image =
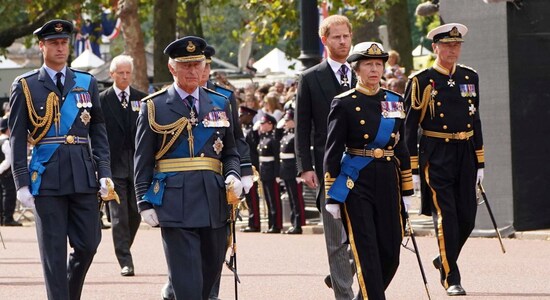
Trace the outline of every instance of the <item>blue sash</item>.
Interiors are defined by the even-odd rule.
[[[166,183],[166,178],[176,175],[178,172],[170,172],[166,173],[160,172],[155,172],[151,185],[143,197],[144,200],[156,206],[162,206],[163,196]],[[203,148],[205,144],[215,131],[215,128],[211,127],[204,127],[204,123],[200,122],[192,129],[194,141],[194,155],[196,156]],[[181,158],[190,157],[190,150],[188,144],[182,141],[174,151],[164,156],[167,158]],[[226,98],[220,95],[212,93],[207,91],[208,94],[214,105],[221,108],[225,107],[226,102]]]
[[[41,176],[45,170],[44,163],[48,162],[60,144],[38,144],[33,148],[31,160],[29,166],[29,171],[31,175],[31,192],[33,196],[38,196],[41,183]],[[61,116],[58,136],[66,135],[72,126],[79,112],[79,108],[76,105],[76,99],[75,95],[80,92],[74,92],[71,90],[68,94],[60,110]],[[88,92],[91,79],[91,75],[77,72],[75,72],[75,86],[80,87],[85,87]],[[48,137],[52,137],[56,136],[55,127],[54,123],[45,136]]]
[[[371,157],[355,156],[353,157],[347,153],[342,157],[341,167],[341,171],[333,184],[327,193],[330,198],[339,202],[345,202],[346,199],[350,190],[347,186],[347,182],[348,178],[355,182],[359,176],[360,171],[370,163],[375,158]],[[373,143],[370,144],[371,148],[383,148],[387,143],[393,130],[395,123],[395,118],[387,118],[381,117],[381,119],[377,134]],[[392,93],[386,93],[386,101],[395,102],[399,100],[398,96]]]

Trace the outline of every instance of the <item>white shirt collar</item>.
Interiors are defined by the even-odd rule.
[[[119,99],[120,101],[121,99],[120,94],[122,91],[122,90],[118,88],[115,84],[113,84],[113,88],[115,92],[115,93]],[[126,94],[126,98],[128,101],[130,94],[130,87],[128,86],[124,91]]]
[[[342,65],[343,64],[334,60],[329,57],[327,57],[327,61],[339,81],[340,79],[340,77],[338,72]],[[345,61],[344,66],[345,64],[348,68],[346,76],[351,80],[351,67],[349,63]]]
[[[57,81],[56,74],[59,72],[52,69],[45,64],[43,64],[43,67],[54,83],[58,82]],[[61,78],[62,83],[64,83],[66,75],[66,67],[67,69],[66,65],[60,72],[64,75]]]

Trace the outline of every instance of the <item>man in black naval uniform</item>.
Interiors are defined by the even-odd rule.
[[[426,215],[432,215],[440,253],[433,261],[435,267],[440,270],[441,282],[449,295],[466,295],[461,285],[461,277],[457,263],[460,252],[475,225],[477,204],[476,197],[476,185],[483,180],[484,154],[481,122],[479,112],[479,85],[477,73],[471,68],[457,64],[464,36],[468,33],[466,26],[456,23],[450,23],[437,27],[428,33],[428,38],[433,40],[432,46],[437,57],[433,67],[409,76],[406,92],[406,101],[410,106],[406,122],[406,137],[411,156],[411,163],[415,185],[421,183],[422,213]],[[423,130],[417,147],[419,127]]]
[[[278,184],[279,174],[279,155],[280,145],[275,136],[275,126],[277,122],[275,118],[269,114],[265,114],[260,121],[260,138],[258,146],[259,162],[259,174],[262,184],[265,198],[268,210],[268,230],[264,233],[280,233],[282,228],[282,209],[280,197],[279,182]]]
[[[114,192],[109,160],[109,146],[95,78],[87,73],[68,68],[66,64],[69,53],[69,39],[74,27],[71,22],[63,20],[51,20],[35,31],[45,63],[40,69],[29,72],[16,78],[11,89],[9,126],[11,133],[12,166],[18,199],[27,207],[35,206],[36,227],[48,298],[53,300],[80,299],[83,284],[101,238],[97,193],[105,196]],[[27,163],[27,141],[34,145],[31,161]],[[70,254],[67,264],[67,238],[74,251]]]
[[[258,171],[259,167],[259,156],[257,147],[259,142],[259,136],[258,131],[253,129],[253,119],[257,112],[257,111],[244,105],[240,107],[239,121],[246,141],[249,146],[250,150],[251,163]],[[260,225],[259,190],[258,182],[254,182],[252,187],[246,195],[246,201],[248,208],[248,226],[240,230],[243,232],[260,232],[261,223]]]
[[[133,72],[133,59],[126,55],[118,55],[111,61],[110,74],[114,84],[100,94],[101,105],[104,113],[110,149],[111,161],[111,169],[115,186],[115,190],[119,196],[120,203],[113,201],[108,201],[112,227],[112,231],[115,253],[121,269],[121,276],[134,276],[134,265],[130,249],[135,237],[141,221],[137,208],[137,203],[135,197],[135,190],[133,186],[134,176],[134,163],[133,159],[135,147],[134,141],[136,132],[136,122],[140,106],[140,100],[148,95],[130,86]]]
[[[298,183],[301,178],[296,178],[297,172],[294,143],[295,137],[294,110],[292,102],[291,103],[286,110],[283,117],[284,123],[284,133],[280,143],[280,177],[284,182],[288,194],[290,207],[290,219],[292,226],[284,233],[291,234],[302,234],[302,225],[305,225],[305,211],[304,200],[302,194],[302,182]]]
[[[205,65],[204,49],[206,44],[203,39],[188,35],[169,44],[163,52],[169,56],[168,67],[174,78],[174,84],[144,99],[137,124],[135,163],[135,184],[138,207],[144,221],[153,226],[160,225],[169,274],[176,299],[207,299],[214,283],[219,276],[225,253],[227,232],[228,206],[226,198],[226,183],[230,192],[240,197],[242,190],[239,172],[239,155],[235,143],[230,115],[230,106],[227,98],[218,93],[200,88],[199,84]]]

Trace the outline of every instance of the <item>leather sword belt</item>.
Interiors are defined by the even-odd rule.
[[[385,150],[380,148],[372,149],[359,149],[346,147],[346,152],[350,154],[358,156],[378,158],[395,156],[394,155],[394,150]]]
[[[275,160],[274,156],[259,156],[259,162],[271,162]]]
[[[222,175],[222,162],[216,159],[207,157],[194,157],[192,158],[175,158],[158,160],[156,163],[156,171],[164,173],[173,172],[198,171],[212,171]]]
[[[280,159],[293,159],[295,158],[295,154],[293,153],[280,153]]]
[[[88,144],[90,140],[86,137],[81,137],[73,135],[64,135],[66,136],[50,137],[45,137],[41,139],[38,143],[39,144]]]
[[[453,140],[466,140],[473,136],[474,135],[474,131],[473,130],[466,132],[448,133],[444,133],[426,130],[423,130],[423,135],[429,137]]]

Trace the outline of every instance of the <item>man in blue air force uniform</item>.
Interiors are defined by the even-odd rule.
[[[160,225],[169,274],[177,299],[207,299],[213,285],[219,275],[226,248],[228,209],[225,184],[231,192],[240,196],[242,189],[239,172],[239,158],[233,134],[233,125],[230,121],[230,109],[228,99],[221,94],[199,88],[200,77],[205,66],[204,49],[207,43],[201,38],[189,36],[177,40],[168,45],[164,51],[169,57],[168,67],[174,78],[174,84],[167,88],[144,99],[137,125],[135,161],[135,182],[138,207],[144,221],[153,226]]]
[[[69,37],[73,30],[73,24],[64,20],[51,20],[35,31],[44,59],[44,64],[41,68],[15,78],[10,97],[11,112],[9,122],[11,133],[12,168],[18,197],[24,206],[35,207],[36,227],[48,298],[57,300],[70,299],[80,299],[83,283],[101,238],[97,195],[98,189],[103,197],[114,191],[109,164],[109,147],[96,81],[90,74],[68,68],[66,64],[69,53]],[[27,141],[34,145],[31,161],[27,164]],[[67,239],[74,250],[70,255],[67,267]]]

